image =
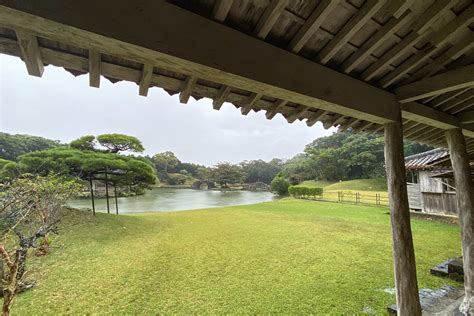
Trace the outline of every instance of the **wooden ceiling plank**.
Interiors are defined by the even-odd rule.
[[[427,104],[432,107],[437,108],[449,101],[453,99],[470,90],[472,89],[470,88],[466,88],[468,89],[462,89],[446,93],[439,96],[434,96],[432,100]]]
[[[387,88],[394,83],[411,70],[413,69],[430,58],[431,54],[436,50],[436,46],[428,45],[424,48],[413,55],[408,59],[385,76],[379,81],[379,85],[383,87],[383,88]]]
[[[386,53],[378,60],[366,69],[362,74],[362,79],[368,81],[385,69],[388,65],[414,46],[421,39],[421,35],[427,31],[430,26],[448,10],[454,5],[455,1],[437,1],[427,9],[423,14],[413,21],[413,26],[412,24],[413,31],[404,38],[396,45]]]
[[[437,32],[432,32],[428,37],[429,44],[427,44],[425,48],[419,51],[413,55],[401,65],[398,66],[380,81],[380,85],[384,88],[386,88],[395,82],[404,75],[425,61],[430,58],[431,54],[441,47],[457,34],[459,30],[466,29],[469,24],[474,21],[474,6],[471,6]]]
[[[294,110],[293,113],[286,117],[286,119],[288,123],[292,123],[298,119],[299,118],[304,117],[304,115],[309,113],[310,112],[308,107],[304,106],[300,106]]]
[[[455,115],[469,109],[474,106],[474,99],[472,98],[469,99],[456,106],[452,109],[449,112],[454,115]]]
[[[341,0],[322,0],[321,2],[312,13],[310,16],[289,43],[288,47],[293,53],[298,53],[311,37],[320,27],[329,14],[336,8],[340,1]]]
[[[474,47],[474,33],[470,33],[469,35],[459,42],[429,64],[424,67],[418,71],[409,78],[409,82],[413,82],[433,75],[444,68],[447,64],[453,60],[455,60]]]
[[[256,102],[261,99],[262,95],[262,94],[253,92],[255,93],[251,93],[251,94],[248,99],[248,104],[240,108],[241,110],[242,115],[247,115],[253,108]]]
[[[220,109],[228,96],[231,90],[230,86],[222,85],[213,101],[213,109],[216,110],[220,110]]]
[[[432,126],[420,125],[412,129],[405,132],[404,131],[404,136],[406,137],[410,137],[413,135],[417,134],[417,135],[424,132],[425,131],[429,129],[433,129],[433,127]]]
[[[395,91],[399,102],[404,103],[411,102],[431,96],[436,95],[460,89],[471,87],[474,85],[474,65],[467,66],[450,71],[428,78],[399,87]]]
[[[343,63],[342,68],[345,73],[350,73],[354,69],[379,47],[397,32],[402,26],[406,24],[408,19],[412,17],[412,12],[408,10],[398,19],[392,16],[389,21],[378,30],[375,35],[371,36],[362,46]]]
[[[325,115],[329,113],[328,111],[323,110],[319,110],[309,118],[307,119],[306,124],[309,127],[313,126],[315,124]]]
[[[89,86],[97,88],[101,87],[100,86],[101,64],[101,55],[98,51],[94,50],[89,50],[89,60],[88,58],[89,64]]]
[[[321,63],[325,64],[330,61],[351,38],[374,16],[381,8],[386,2],[382,0],[368,0],[364,5],[342,28],[336,35],[322,50],[318,55],[318,58]]]
[[[459,115],[459,118],[462,124],[469,124],[474,123],[474,111],[469,111],[471,112],[466,112]]]
[[[285,9],[285,8],[289,0],[272,0],[268,6],[265,10],[262,16],[259,20],[256,26],[254,31],[254,35],[262,39],[266,38],[269,33],[276,22]]]
[[[359,120],[355,118],[351,118],[344,123],[340,125],[338,130],[340,131],[344,131],[352,127],[357,124],[360,120]]]
[[[447,111],[451,109],[474,96],[474,91],[471,89],[469,89],[455,97],[450,100],[439,107],[439,110],[443,111]]]
[[[179,99],[181,104],[187,104],[197,81],[197,78],[193,76],[188,76],[183,84],[183,87],[179,95]]]
[[[44,69],[42,58],[38,44],[37,38],[29,33],[17,30],[16,32],[16,36],[19,43],[23,59],[26,65],[27,70],[29,75],[40,77],[42,76]]]
[[[265,115],[268,120],[274,119],[272,118],[277,114],[286,106],[287,102],[286,100],[280,100],[276,102],[272,108],[267,110]]]
[[[150,85],[153,72],[153,65],[149,64],[144,64],[142,74],[139,85],[139,95],[142,96],[147,96]]]
[[[233,3],[233,0],[216,0],[213,9],[213,15],[214,19],[221,22],[225,21],[226,18],[230,10]]]

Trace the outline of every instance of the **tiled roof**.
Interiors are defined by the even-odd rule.
[[[422,153],[416,154],[405,158],[405,166],[407,170],[420,170],[435,169],[437,168],[429,164],[449,156],[449,152],[445,149],[439,148],[433,150]]]

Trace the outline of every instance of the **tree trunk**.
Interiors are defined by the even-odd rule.
[[[108,180],[107,173],[105,174],[106,180],[105,179],[106,195],[106,201],[107,209],[107,213],[110,214],[109,196],[108,184]]]
[[[117,216],[119,214],[118,207],[117,192],[117,188],[115,182],[114,184],[114,192],[115,200],[116,212]]]
[[[465,296],[459,310],[466,315],[474,315],[474,297],[473,293],[474,279],[474,242],[473,238],[474,210],[474,187],[472,181],[470,172],[469,159],[466,149],[465,139],[460,128],[446,131],[447,144],[448,143],[455,180],[458,215],[461,228],[464,277]]]
[[[407,315],[414,316],[421,315],[421,308],[419,298],[414,251],[411,228],[407,189],[406,184],[406,175],[403,148],[403,133],[401,119],[399,122],[385,123],[385,160],[388,186],[390,206],[393,246],[394,268],[395,278],[396,296],[399,315]]]
[[[94,217],[96,213],[95,210],[95,204],[94,197],[93,186],[92,177],[89,175],[90,190],[92,206],[93,213]]]

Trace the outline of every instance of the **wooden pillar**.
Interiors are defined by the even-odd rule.
[[[458,213],[462,236],[462,248],[463,258],[464,278],[465,296],[460,308],[460,311],[467,315],[474,315],[474,300],[473,295],[474,273],[474,245],[473,234],[474,212],[474,190],[470,172],[469,159],[466,148],[465,139],[462,133],[461,129],[452,129],[446,131],[446,137],[449,148],[455,181]]]
[[[388,185],[393,243],[394,273],[395,277],[396,297],[399,315],[407,315],[414,316],[421,315],[421,309],[420,305],[416,272],[414,249],[412,237],[406,180],[406,175],[403,148],[403,134],[401,122],[385,123],[385,160]]]

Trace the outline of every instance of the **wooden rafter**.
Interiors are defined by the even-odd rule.
[[[254,35],[258,37],[263,39],[267,36],[278,19],[283,12],[289,0],[274,0],[270,2],[270,3],[259,20],[256,26],[254,31]]]
[[[24,60],[28,73],[33,76],[40,77],[42,76],[44,69],[43,61],[38,44],[37,38],[34,36],[32,34],[17,30],[16,34],[21,51],[23,60]]]
[[[474,47],[474,33],[470,33],[469,35],[448,50],[433,61],[418,71],[409,78],[409,82],[417,81],[435,74],[439,71],[443,69],[448,63],[460,57],[460,56]]]
[[[271,108],[266,111],[266,118],[270,120],[283,109],[286,105],[288,101],[284,100],[278,100]]]
[[[450,71],[425,79],[402,86],[396,89],[395,91],[398,98],[399,102],[404,103],[414,101],[428,97],[456,90],[470,87],[474,85],[474,65],[471,65]]]
[[[94,50],[89,50],[89,86],[99,88],[100,86],[101,64],[101,54],[98,52]]]
[[[183,87],[179,95],[180,104],[181,103],[186,105],[190,97],[194,87],[197,81],[197,78],[193,76],[188,76],[183,84]]]
[[[262,94],[253,92],[248,98],[248,102],[245,106],[241,107],[241,112],[243,115],[247,115],[252,110],[255,105],[256,102],[258,102],[262,96]]]
[[[469,99],[457,105],[452,109],[449,112],[455,115],[462,112],[471,109],[473,106],[474,108],[474,99],[472,98]]]
[[[322,50],[318,55],[319,61],[324,64],[328,62],[335,55],[372,17],[386,2],[382,0],[368,0],[364,5],[342,28],[337,34]]]
[[[474,97],[474,91],[470,89],[469,89],[446,102],[440,106],[439,105],[439,109],[442,111],[447,111],[452,109],[458,105]]]
[[[391,63],[407,51],[413,48],[413,46],[421,39],[420,35],[427,31],[430,25],[446,12],[446,11],[454,5],[451,1],[436,1],[433,5],[428,8],[423,14],[412,22],[413,31],[409,34],[401,41],[386,53],[378,60],[365,70],[362,74],[362,79],[366,80],[370,80],[385,69]]]
[[[302,106],[300,106],[294,110],[291,114],[285,117],[288,123],[292,123],[298,119],[303,117],[309,113],[311,112],[308,107]]]
[[[466,112],[459,115],[460,121],[464,124],[470,124],[474,123],[474,111],[469,111],[471,112]]]
[[[233,2],[233,0],[215,0],[215,3],[213,9],[213,16],[215,20],[222,22],[225,20],[232,6]]]
[[[232,89],[228,86],[222,85],[213,101],[213,109],[216,110],[220,110],[220,109],[228,96],[231,90]]]
[[[428,102],[428,105],[432,107],[437,108],[451,100],[471,89],[472,88],[468,88],[466,89],[462,89],[446,93],[439,96],[435,96],[432,100]]]
[[[344,123],[339,126],[339,130],[342,131],[344,131],[348,129],[353,127],[354,126],[359,123],[360,120],[353,118],[351,118]]]
[[[401,65],[397,66],[395,70],[391,72],[380,81],[380,85],[385,88],[396,82],[401,77],[422,63],[429,59],[434,52],[436,52],[439,47],[441,47],[456,35],[461,30],[465,30],[469,24],[474,21],[474,6],[471,6],[455,19],[454,19],[439,31],[430,33],[428,37],[429,42],[424,49],[420,50],[412,56]]]
[[[412,18],[412,12],[408,10],[399,18],[392,17],[384,26],[379,29],[375,35],[371,37],[352,55],[343,63],[342,68],[345,73],[350,73],[354,69],[386,41],[405,24],[406,24],[408,19]]]
[[[139,95],[142,96],[147,96],[150,85],[153,72],[153,66],[149,64],[144,64],[142,74],[139,85]]]
[[[321,2],[312,13],[290,42],[289,46],[288,48],[295,53],[298,53],[315,32],[319,29],[322,24],[327,17],[337,6],[340,0],[322,0]]]
[[[306,125],[309,127],[313,126],[316,123],[324,116],[328,113],[328,111],[320,110],[319,110],[312,114],[306,121]]]

